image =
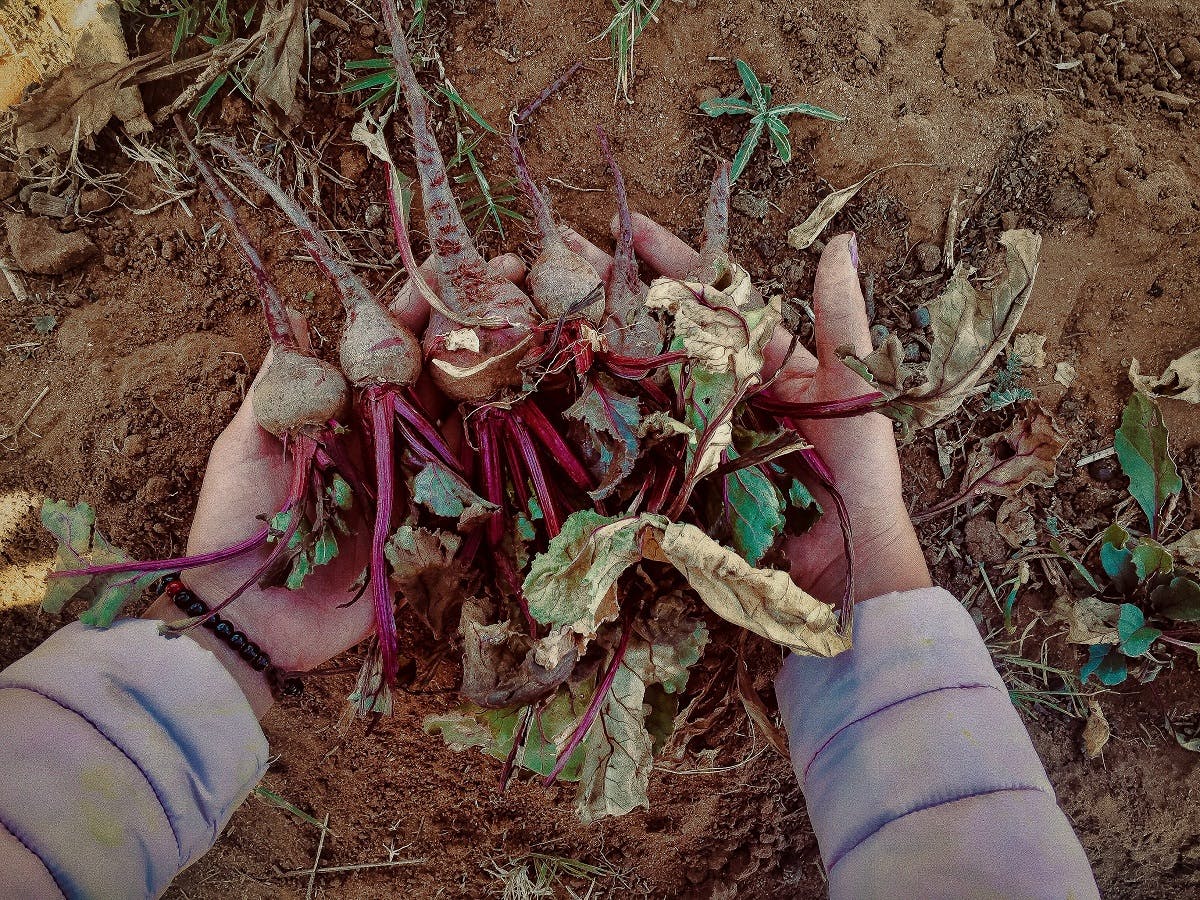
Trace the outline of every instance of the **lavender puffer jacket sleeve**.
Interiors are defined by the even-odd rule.
[[[884,595],[856,605],[852,649],[832,659],[790,656],[775,684],[797,771],[828,875],[831,898],[1038,898],[1044,900],[1083,900],[1099,896],[1086,855],[1057,801],[1044,769],[970,616],[949,592],[934,588]]]

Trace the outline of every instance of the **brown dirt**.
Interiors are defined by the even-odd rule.
[[[502,0],[434,14],[434,33],[454,85],[495,123],[581,56],[587,68],[538,118],[527,143],[534,170],[582,189],[609,189],[591,134],[596,123],[610,131],[636,207],[693,239],[714,156],[733,153],[742,123],[702,117],[698,101],[737,89],[731,57],[744,57],[783,101],[808,100],[850,115],[843,127],[793,119],[796,159],[784,168],[761,149],[738,185],[740,210],[766,207],[765,218],[735,215],[734,248],[761,282],[803,297],[815,257],[788,250],[784,235],[830,186],[843,187],[882,165],[914,163],[879,175],[831,226],[857,229],[879,322],[908,334],[910,310],[936,295],[946,275],[921,270],[922,242],[941,243],[950,198],[962,196],[961,255],[984,259],[1002,226],[1033,226],[1045,236],[1041,273],[1022,329],[1045,334],[1048,365],[1028,382],[1072,437],[1055,490],[1030,494],[1037,513],[1077,529],[1077,548],[1112,518],[1121,482],[1098,483],[1073,460],[1108,443],[1129,387],[1124,371],[1133,356],[1151,371],[1200,342],[1197,263],[1200,259],[1200,6],[1193,0],[1135,0],[1121,5],[895,0],[821,0],[810,7],[696,0],[666,5],[638,45],[634,104],[612,103],[612,74],[592,38],[606,25],[610,5],[597,0],[536,4]],[[0,665],[30,650],[59,623],[34,611],[50,550],[33,511],[43,496],[82,498],[97,506],[113,541],[142,556],[159,556],[180,550],[210,443],[231,415],[266,347],[250,281],[230,247],[204,237],[215,218],[203,198],[145,215],[132,214],[162,199],[144,165],[128,171],[126,205],[61,227],[79,229],[101,249],[98,259],[59,278],[29,277],[30,295],[0,321],[2,422],[15,422],[46,386],[50,389],[0,462]],[[321,861],[335,865],[386,861],[389,845],[418,865],[320,876],[317,896],[481,896],[499,884],[484,868],[532,849],[616,866],[635,895],[717,897],[821,896],[818,853],[788,764],[753,744],[747,725],[723,743],[715,774],[655,774],[650,810],[585,828],[573,821],[569,790],[522,782],[496,795],[497,765],[449,751],[420,731],[422,717],[449,704],[453,673],[442,666],[424,692],[402,697],[397,715],[370,731],[338,727],[348,676],[318,680],[301,703],[276,711],[265,724],[277,759],[267,779],[274,790],[331,823]],[[1195,712],[1198,679],[1187,665],[1103,700],[1115,732],[1101,760],[1085,761],[1078,747],[1079,722],[1041,711],[1026,717],[1065,808],[1081,833],[1106,897],[1186,896],[1200,884],[1200,825],[1189,804],[1200,783],[1196,761],[1160,728],[1167,713]],[[324,209],[359,259],[390,259],[384,229],[361,224],[383,197],[382,175],[349,139],[354,104],[333,94],[337,60],[366,58],[383,38],[354,8],[334,0],[326,6],[353,24],[349,35],[323,26],[313,41],[311,97],[293,137],[333,166],[319,181]],[[318,831],[252,798],[211,853],[178,879],[172,897],[290,897],[304,894],[305,879],[280,874],[311,865]],[[995,535],[990,511],[968,522],[946,518],[926,528],[939,580],[962,595],[977,583],[980,562],[996,584],[1011,551]],[[329,337],[337,299],[266,211],[251,226],[289,301],[309,311]],[[552,185],[559,214],[599,242],[608,233],[609,196]],[[905,449],[916,509],[947,494],[927,437]],[[1166,403],[1165,412],[1194,486],[1200,423],[1194,407]],[[245,139],[252,123],[245,103],[227,100],[209,124]],[[1036,586],[1021,597],[1018,628],[1052,605],[1053,590]],[[126,171],[128,163],[105,136],[88,161],[105,171]],[[1048,641],[1051,661],[1076,669],[1081,655],[1057,638]],[[982,436],[1011,420],[1011,410],[960,424]],[[178,85],[155,85],[145,93],[150,110],[171,98]],[[1069,389],[1052,379],[1058,361],[1079,371]],[[505,153],[495,144],[484,163],[506,173]],[[164,36],[158,25],[141,32],[139,52]],[[34,316],[59,322],[49,337],[34,331]],[[1025,647],[1028,656],[1052,630],[1039,625]],[[979,603],[976,611],[994,628],[995,608]],[[285,178],[295,174],[292,154],[281,152]]]

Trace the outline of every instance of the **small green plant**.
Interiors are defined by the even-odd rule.
[[[1017,354],[1011,351],[1006,355],[1004,365],[997,373],[990,391],[984,401],[984,412],[997,411],[1016,403],[1033,399],[1034,395],[1030,389],[1020,383],[1023,376],[1024,360]]]
[[[1136,392],[1127,404],[1114,443],[1120,465],[1129,480],[1129,493],[1138,503],[1148,525],[1148,533],[1139,533],[1115,522],[1101,536],[1099,559],[1107,583],[1103,584],[1080,563],[1052,544],[1054,551],[1069,560],[1092,589],[1121,602],[1115,609],[1117,621],[1112,641],[1090,645],[1089,656],[1079,675],[1083,681],[1094,675],[1103,685],[1114,686],[1127,680],[1129,659],[1153,659],[1149,652],[1158,641],[1195,652],[1200,650],[1200,603],[1200,584],[1196,570],[1200,547],[1196,531],[1167,546],[1158,539],[1164,526],[1163,515],[1169,500],[1181,494],[1182,480],[1168,449],[1168,434],[1160,412],[1152,399]],[[1148,624],[1147,612],[1164,628]]]
[[[791,114],[801,114],[832,122],[844,122],[843,116],[810,104],[797,103],[772,106],[772,90],[770,86],[762,84],[749,65],[739,59],[736,64],[745,89],[746,99],[736,96],[712,99],[701,103],[700,108],[710,116],[733,115],[746,115],[751,117],[750,128],[733,159],[731,179],[736,180],[744,170],[766,130],[781,160],[786,164],[792,158],[792,148],[788,137],[790,130],[782,118]]]
[[[614,15],[608,26],[596,39],[609,38],[616,74],[616,86],[614,98],[622,98],[632,103],[629,92],[634,76],[634,49],[636,42],[648,25],[655,20],[657,12],[664,0],[612,0]]]

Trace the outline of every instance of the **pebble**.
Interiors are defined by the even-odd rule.
[[[932,272],[936,270],[941,263],[942,255],[942,249],[936,245],[928,242],[924,242],[917,245],[915,249],[915,253],[918,264],[921,270],[925,272]]]
[[[796,36],[799,41],[804,44],[815,44],[818,40],[819,36],[817,30],[811,27],[804,27],[797,30]]]
[[[871,327],[870,332],[873,347],[877,348],[883,345],[889,335],[888,327],[878,324]]]
[[[125,456],[132,458],[139,458],[145,454],[147,447],[145,438],[138,434],[133,434],[125,439],[122,446],[122,451]]]
[[[367,208],[364,215],[364,221],[368,228],[374,228],[380,225],[383,220],[384,214],[384,208],[379,204],[372,203]]]
[[[923,329],[929,327],[931,322],[931,316],[929,311],[926,307],[922,306],[912,310],[910,314],[910,320],[914,328]]]
[[[1111,31],[1114,25],[1114,18],[1111,12],[1101,9],[1088,11],[1081,20],[1081,28],[1086,31],[1098,34],[1106,34]]]
[[[178,254],[175,242],[171,240],[163,240],[160,249],[160,254],[163,259],[170,261],[175,259]]]
[[[1181,39],[1178,44],[1178,48],[1181,52],[1187,61],[1192,62],[1200,61],[1200,39],[1195,36],[1189,35]]]
[[[100,254],[97,246],[82,232],[60,233],[48,219],[28,217],[14,212],[4,218],[11,252],[17,268],[25,272],[46,275],[61,275]]]

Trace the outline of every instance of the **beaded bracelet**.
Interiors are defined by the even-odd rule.
[[[248,636],[223,617],[213,613],[201,625],[212,631],[234,651],[253,669],[264,674],[272,693],[277,698],[299,696],[303,691],[303,683],[299,678],[288,674],[272,664],[269,655],[250,640]],[[179,573],[167,576],[158,583],[160,592],[171,598],[176,607],[193,619],[209,612],[208,605],[182,584]]]

